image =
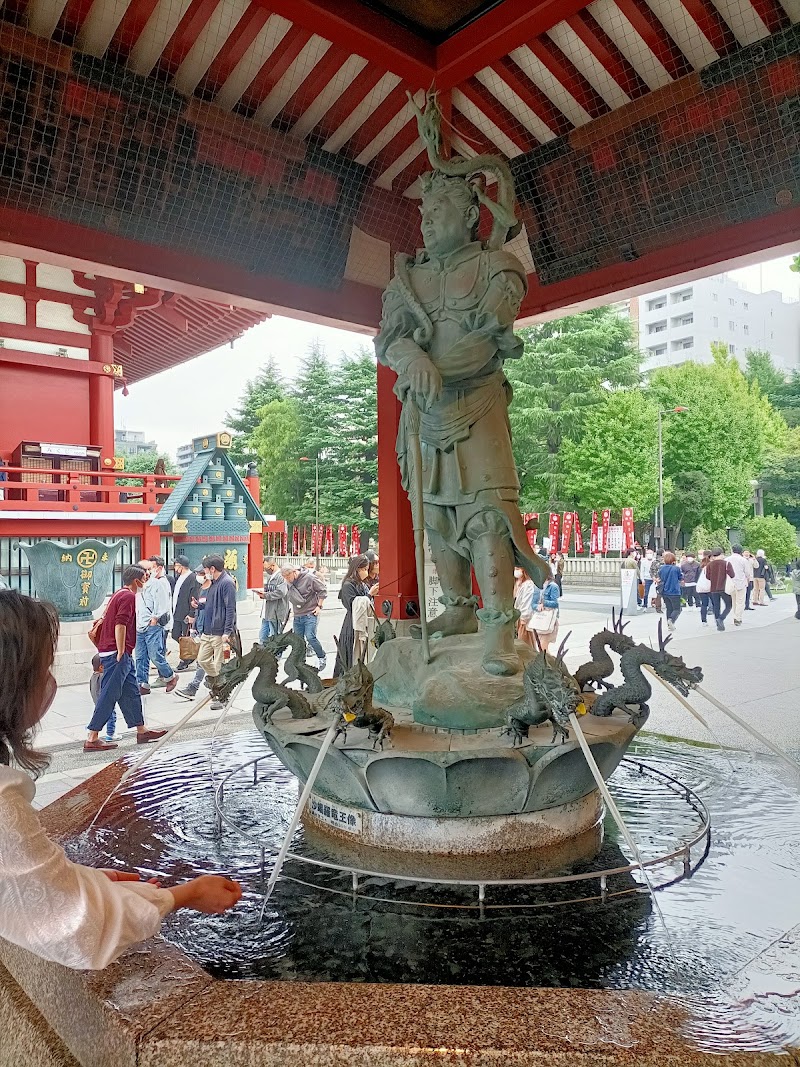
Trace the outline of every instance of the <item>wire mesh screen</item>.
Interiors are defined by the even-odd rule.
[[[429,167],[407,91],[421,104],[427,87],[361,54],[252,0],[181,0],[51,3],[47,0],[17,0],[0,8],[0,191],[4,204],[175,251],[235,265],[251,273],[333,290],[350,280],[381,288],[389,278],[392,251],[412,250],[419,241],[419,176]],[[627,260],[725,225],[788,209],[797,202],[800,65],[800,0],[596,0],[442,92],[445,140],[453,152],[469,157],[496,151],[512,158],[525,230],[512,247],[543,285]]]

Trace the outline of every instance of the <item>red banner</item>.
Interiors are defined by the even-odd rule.
[[[331,524],[326,527],[325,549],[325,553],[328,557],[333,555],[333,529]]]
[[[580,521],[578,513],[574,513],[575,533],[575,547],[576,555],[583,553],[584,549],[583,538]]]
[[[351,556],[359,554],[360,548],[360,534],[359,527],[355,523],[352,527],[350,552]]]
[[[292,542],[292,555],[299,555],[299,529],[296,525],[293,527]]]
[[[539,513],[524,513],[523,518],[525,524],[528,541],[531,548],[535,545],[538,535]]]
[[[340,524],[338,530],[338,555],[342,557],[347,557],[347,526],[344,524]]]
[[[634,525],[632,508],[622,508],[622,515],[623,539],[623,545],[625,550],[630,550],[634,545]]]
[[[563,520],[560,550],[562,554],[568,554],[570,543],[574,518],[574,513],[566,511],[563,515]]]
[[[592,513],[590,539],[590,554],[595,555],[599,553],[598,526],[598,516],[597,511],[593,511]]]
[[[602,525],[600,543],[600,551],[604,554],[608,552],[609,538],[610,516],[610,509],[603,509],[602,514]]]
[[[558,547],[559,530],[560,518],[558,513],[550,513],[549,520],[549,531],[548,535],[550,539],[550,545],[549,552],[557,551]]]

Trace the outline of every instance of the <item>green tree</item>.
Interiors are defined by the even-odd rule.
[[[252,446],[255,450],[260,476],[262,509],[267,513],[291,521],[298,521],[307,488],[308,474],[299,458],[302,453],[301,423],[297,402],[292,398],[273,400],[260,409],[258,423],[250,438]]]
[[[651,516],[658,502],[657,413],[652,401],[640,390],[623,390],[609,393],[587,412],[581,441],[568,438],[563,441],[559,458],[563,473],[564,494],[580,509],[594,509],[609,507],[615,510],[631,505],[636,518]],[[671,486],[667,480],[664,491],[669,494]]]
[[[509,412],[514,440],[514,451],[522,483],[523,507],[540,511],[559,510],[572,504],[565,490],[561,448],[565,440],[580,441],[590,410],[605,400],[609,389],[638,384],[640,359],[634,340],[631,324],[611,308],[603,307],[520,330],[525,347],[521,359],[506,362],[506,372],[514,391],[514,399]]]
[[[786,383],[785,376],[775,367],[770,353],[763,350],[748,349],[745,353],[746,361],[745,376],[750,383],[757,383],[763,395],[774,404],[776,396],[780,394]]]
[[[153,450],[142,452],[134,456],[125,456],[125,473],[153,473],[159,459],[164,461],[166,473],[175,475],[179,472],[171,456]],[[125,480],[121,479],[118,484],[124,484]]]
[[[754,552],[764,548],[767,559],[774,564],[782,565],[800,556],[797,539],[797,529],[782,516],[771,515],[746,519],[744,523],[744,544]]]
[[[334,371],[334,388],[337,405],[334,414],[333,441],[324,453],[324,469],[320,471],[321,507],[324,499],[324,514],[332,516],[328,521],[358,524],[365,540],[377,534],[377,510],[374,503],[377,497],[377,385],[375,356],[364,347],[355,356],[345,357]]]
[[[785,448],[777,450],[771,450],[767,455],[758,478],[763,491],[765,508],[769,511],[781,514],[789,520],[793,525],[800,526],[800,427],[794,427],[787,432]]]
[[[688,546],[696,555],[705,549],[722,548],[726,554],[730,554],[732,547],[726,529],[708,529],[700,523],[693,531]]]
[[[769,450],[782,447],[786,437],[786,426],[755,384],[750,384],[724,346],[712,345],[714,359],[711,364],[686,363],[653,371],[647,392],[663,410],[685,405],[687,411],[664,419],[664,470],[671,477],[692,470],[701,470],[709,480],[710,490],[700,514],[691,517],[709,528],[727,527],[736,524],[748,510],[752,492],[751,481],[758,473]]]
[[[665,480],[665,524],[674,530],[673,543],[678,543],[681,531],[685,528],[691,529],[699,523],[701,517],[706,511],[706,503],[712,491],[711,481],[705,471],[689,470],[677,472],[671,477],[671,489],[667,493]]]
[[[253,440],[253,435],[260,422],[259,412],[272,401],[284,399],[286,392],[286,387],[273,357],[270,357],[254,379],[248,381],[235,412],[226,414],[226,423],[232,431],[233,442],[229,453],[232,461],[243,470],[249,462],[257,460],[258,451]]]

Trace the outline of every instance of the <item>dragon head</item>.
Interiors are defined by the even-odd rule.
[[[673,655],[666,651],[666,647],[672,639],[671,635],[664,639],[661,620],[659,622],[658,630],[659,652],[657,661],[652,664],[653,669],[658,676],[676,689],[684,696],[703,680],[703,673],[700,667],[691,668],[686,666],[682,657]]]
[[[235,688],[248,677],[249,673],[255,668],[268,662],[268,657],[271,656],[275,663],[275,674],[277,678],[277,661],[268,648],[255,643],[250,652],[243,656],[233,657],[225,663],[212,688],[213,697],[223,702],[227,702]]]

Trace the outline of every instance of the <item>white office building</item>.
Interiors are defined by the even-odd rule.
[[[777,291],[754,293],[747,291],[727,275],[722,274],[661,290],[638,298],[639,340],[646,370],[677,364],[689,360],[704,363],[712,361],[711,342],[723,342],[744,368],[747,348],[769,351],[776,367],[786,372],[800,368],[800,302],[787,300]]]
[[[133,457],[148,452],[157,452],[157,443],[153,440],[146,440],[144,432],[124,429],[115,429],[115,454],[120,456]]]

